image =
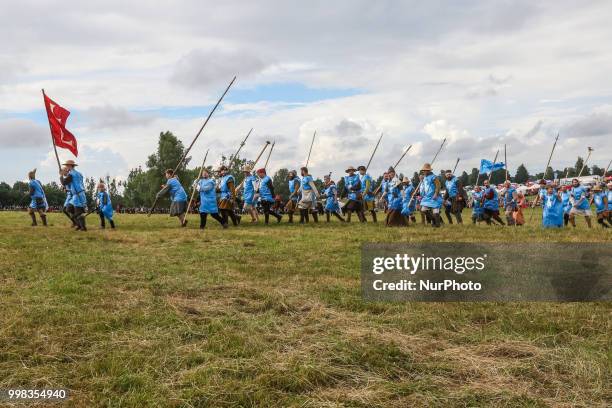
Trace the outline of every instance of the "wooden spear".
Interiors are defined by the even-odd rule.
[[[263,154],[266,149],[271,143],[270,141],[266,141],[264,146],[255,160],[252,166],[253,166],[253,169]],[[236,188],[235,190],[237,191],[243,186],[244,182],[244,179]]]
[[[381,134],[370,157],[370,158],[366,166],[366,172],[368,170],[372,160],[377,150],[383,136],[383,133],[381,133]]]
[[[453,176],[454,175],[460,160],[460,158],[457,158],[457,160],[452,172]]]
[[[273,149],[275,145],[275,141],[274,140],[268,153],[268,154],[264,167],[264,169],[268,170],[267,169],[267,168]]]
[[[497,158],[499,153],[499,151],[498,149],[494,158],[493,164],[493,168],[496,163]],[[488,181],[490,182],[491,177],[494,170],[492,168],[491,171],[489,174]]]
[[[191,143],[188,147],[184,152],[183,155],[174,169],[172,174],[176,174],[177,171],[184,162],[189,152],[197,140],[210,119],[217,108],[235,81],[237,76],[234,76],[232,80],[227,87],[213,108],[210,112],[203,124],[199,130]],[[159,199],[157,195],[147,215],[150,216],[155,208]]]
[[[504,146],[504,156],[505,174],[505,181],[508,181],[508,171],[507,154],[507,148],[505,143]]]
[[[230,166],[233,159],[237,158],[240,151],[245,144],[250,135],[253,130],[253,128],[251,128],[245,137],[244,140],[242,140],[237,150],[229,159]]]
[[[395,169],[400,163],[406,155],[410,149],[411,149],[412,145],[409,145],[408,147],[403,153],[393,167]],[[380,190],[381,186],[382,185],[379,185],[376,190],[372,193],[375,197],[376,196]]]
[[[581,177],[583,171],[586,167],[589,159],[593,150],[595,150],[591,147],[588,147],[588,153],[587,157],[583,163],[583,165],[578,175],[578,178]]]
[[[316,129],[313,134],[313,135],[310,148],[309,151],[306,163],[304,167],[308,167],[309,162],[311,154],[315,139],[316,135]]]

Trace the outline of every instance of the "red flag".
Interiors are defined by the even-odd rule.
[[[62,107],[52,100],[45,94],[43,93],[47,113],[51,132],[53,138],[54,144],[58,147],[67,149],[75,155],[73,156],[78,156],[77,142],[75,137],[71,132],[66,129],[66,121],[71,112]]]

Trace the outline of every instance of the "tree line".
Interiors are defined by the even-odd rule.
[[[137,208],[151,206],[152,199],[165,182],[164,171],[175,166],[185,152],[185,146],[169,131],[160,133],[156,152],[148,156],[144,169],[140,166],[130,170],[126,181],[119,181],[107,176],[100,179],[90,175],[84,180],[89,207],[93,206],[93,199],[98,181],[105,181],[114,205],[119,206]],[[575,166],[556,170],[549,166],[545,173],[530,174],[523,164],[518,167],[515,174],[509,176],[512,182],[523,184],[531,180],[574,177],[579,173],[585,161],[578,156]],[[11,185],[0,181],[0,206],[6,207],[15,206],[26,206],[30,204],[28,182],[18,181]],[[187,157],[183,166],[177,170],[177,176],[187,191],[195,180],[200,171],[199,165],[189,169],[192,157]],[[62,206],[65,199],[65,193],[59,184],[54,181],[43,185],[49,206]],[[236,185],[240,184],[244,178],[241,168],[253,162],[240,157],[230,158],[222,156],[222,164],[227,166],[236,180]],[[281,168],[271,175],[275,192],[285,199],[289,194],[287,176],[289,169]],[[464,186],[475,185],[478,174],[478,168],[473,168],[469,174],[465,170],[458,176]],[[505,170],[501,169],[491,173],[491,183],[499,184],[505,181]],[[585,166],[582,175],[603,175],[605,169],[594,165],[590,168]],[[413,172],[412,183],[418,184],[418,172]],[[316,186],[321,190],[323,186],[322,179],[315,179]],[[341,191],[344,184],[341,178],[338,187]],[[480,175],[479,184],[485,179],[485,175]],[[377,186],[382,180],[382,175],[376,180]],[[159,202],[166,205],[168,197]],[[209,171],[213,170],[211,165],[205,165]],[[444,174],[441,170],[440,176],[444,181]],[[403,173],[399,175],[400,179],[404,177]],[[341,177],[333,176],[334,180]]]

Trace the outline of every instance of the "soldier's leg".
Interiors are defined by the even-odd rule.
[[[207,221],[207,214],[205,213],[200,213],[200,229],[205,229]]]
[[[34,210],[31,207],[30,209],[29,207],[28,212],[30,216],[32,221],[31,226],[37,226],[37,222]]]
[[[100,226],[103,230],[105,227],[105,220],[104,216],[101,211],[99,214],[100,222]]]

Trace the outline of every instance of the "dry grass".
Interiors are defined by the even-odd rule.
[[[92,231],[82,234],[71,232],[60,215],[51,215],[52,228],[29,228],[26,214],[0,213],[0,387],[66,387],[73,393],[65,406],[154,406],[187,407],[214,406],[389,407],[426,406],[609,406],[610,402],[610,305],[606,303],[420,304],[365,303],[360,298],[358,249],[362,242],[465,241],[611,241],[612,234],[600,230],[544,231],[536,227],[508,230],[499,228],[447,226],[438,232],[418,226],[400,230],[374,225],[245,226],[224,231],[214,226],[203,233],[193,227],[181,231],[166,217],[119,216],[117,231]],[[311,259],[310,268],[303,268],[304,258]]]

